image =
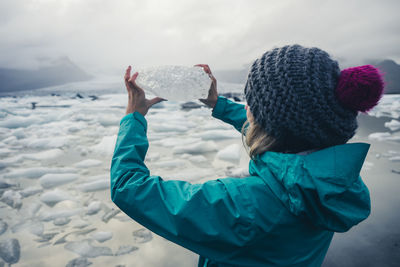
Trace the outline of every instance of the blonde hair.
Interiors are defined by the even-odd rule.
[[[243,144],[246,149],[249,155],[253,160],[256,156],[268,151],[283,152],[284,150],[281,144],[274,138],[266,133],[266,132],[260,125],[255,122],[251,114],[243,125],[241,130],[242,136],[242,140]]]

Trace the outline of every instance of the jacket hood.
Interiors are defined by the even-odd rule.
[[[316,225],[328,230],[338,232],[344,232],[368,217],[370,213],[370,198],[368,189],[361,179],[360,172],[370,146],[366,143],[349,143],[333,146],[304,155],[298,154],[291,154],[267,151],[250,161],[249,170],[250,174],[260,176],[271,188],[274,193],[294,215],[307,217]]]

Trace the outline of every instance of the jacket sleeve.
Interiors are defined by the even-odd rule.
[[[214,260],[221,261],[254,238],[253,221],[255,215],[245,185],[240,179],[228,178],[213,180],[200,184],[192,184],[186,181],[172,180],[164,181],[160,176],[151,176],[143,161],[148,148],[148,143],[146,135],[147,123],[144,117],[139,112],[126,115],[122,120],[111,165],[111,197],[113,202],[124,212],[133,219],[155,233],[196,253]]]
[[[213,110],[212,115],[214,117],[232,125],[240,132],[244,123],[247,119],[245,105],[233,102],[223,96],[219,96],[216,104]]]

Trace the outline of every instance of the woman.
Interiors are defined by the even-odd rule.
[[[370,210],[369,191],[359,175],[370,145],[366,143],[346,143],[356,132],[358,111],[366,112],[377,104],[383,93],[383,80],[377,69],[370,65],[347,69],[340,71],[337,63],[325,52],[317,48],[306,48],[299,45],[292,45],[273,49],[263,54],[251,67],[244,91],[248,107],[218,96],[216,80],[207,65],[201,65],[213,81],[207,99],[201,100],[213,109],[212,115],[232,125],[244,134],[251,158],[249,165],[250,176],[245,178],[224,178],[197,184],[176,180],[163,181],[161,177],[151,175],[143,162],[148,146],[146,134],[147,124],[145,116],[149,108],[163,99],[159,98],[147,100],[143,90],[134,83],[139,73],[130,76],[131,67],[126,70],[125,81],[129,97],[126,117],[122,119],[111,167],[111,196],[116,205],[133,219],[155,233],[200,255],[198,266],[321,266],[335,231],[344,232],[368,217]]]

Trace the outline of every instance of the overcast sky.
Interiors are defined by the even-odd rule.
[[[266,51],[276,46],[297,43],[307,46],[316,46],[325,50],[338,60],[341,67],[359,63],[367,59],[393,59],[399,63],[400,59],[400,1],[335,0],[331,1],[318,0],[168,0],[25,0],[0,0],[0,67],[32,67],[44,64],[52,59],[63,56],[67,56],[88,72],[119,71],[129,64],[140,67],[158,65],[192,65],[198,63],[207,63],[214,69],[235,69],[249,63]]]

